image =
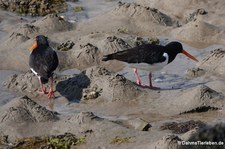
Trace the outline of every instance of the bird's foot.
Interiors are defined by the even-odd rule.
[[[140,80],[136,80],[136,83],[141,86],[145,86]]]
[[[145,88],[147,86],[140,81],[141,80],[136,80],[136,84],[141,87]]]
[[[52,89],[50,89],[48,93],[48,97],[49,99],[54,98],[55,98],[54,93]]]
[[[48,92],[47,92],[45,87],[41,88],[38,92],[40,94],[48,94]]]

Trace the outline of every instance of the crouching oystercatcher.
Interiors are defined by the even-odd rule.
[[[102,61],[114,60],[118,60],[124,62],[126,62],[130,67],[134,68],[134,74],[136,78],[136,83],[140,85],[144,86],[141,82],[140,77],[139,77],[137,72],[137,68],[140,69],[150,71],[149,76],[149,88],[154,89],[158,89],[157,87],[153,87],[151,79],[152,77],[152,72],[158,70],[162,69],[163,67],[172,62],[175,58],[177,54],[182,53],[184,54],[191,59],[198,62],[198,60],[193,56],[184,50],[182,44],[178,42],[171,42],[164,46],[160,45],[147,44],[143,45],[142,45],[122,51],[117,52],[112,54],[106,55],[103,56]]]
[[[58,57],[56,53],[49,45],[48,38],[42,35],[40,35],[36,37],[36,40],[32,47],[29,49],[31,53],[30,52],[29,63],[30,68],[34,74],[38,77],[41,88],[40,94],[41,93],[48,94],[48,98],[50,98],[54,97],[53,86],[53,73],[56,68],[57,68],[59,61],[58,62]],[[46,87],[42,84],[44,84],[48,83],[49,78],[50,80],[50,87],[49,92],[46,91]]]

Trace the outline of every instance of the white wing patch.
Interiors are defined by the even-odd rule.
[[[38,76],[37,72],[34,71],[34,69],[30,68],[33,73],[37,76]]]
[[[169,57],[167,53],[163,53],[163,56],[167,59],[165,61],[167,66],[169,59]]]
[[[166,60],[160,63],[156,63],[152,64],[143,63],[129,64],[129,67],[135,68],[148,71],[152,72],[155,71],[159,70],[166,66],[168,63],[169,57],[167,53],[163,53],[163,55],[166,59]]]

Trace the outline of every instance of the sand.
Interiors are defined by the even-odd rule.
[[[81,139],[79,145],[75,145],[76,148],[102,149],[106,148],[137,149],[163,149],[170,148],[175,149],[189,147],[178,145],[178,141],[196,140],[223,141],[223,139],[212,140],[213,136],[223,137],[218,130],[224,130],[224,124],[218,124],[224,121],[225,94],[224,77],[225,71],[224,67],[225,43],[224,35],[225,29],[223,17],[225,13],[223,0],[210,1],[206,0],[177,0],[175,5],[173,0],[127,0],[122,2],[114,1],[104,1],[82,0],[78,2],[68,2],[69,8],[67,12],[55,15],[51,14],[41,17],[20,16],[12,13],[0,10],[0,111],[0,148],[8,148],[16,145],[16,139],[30,137],[59,136],[70,133]],[[142,44],[151,43],[164,45],[171,41],[178,41],[182,42],[184,49],[199,59],[198,63],[192,61],[180,53],[173,62],[157,72],[153,72],[153,84],[161,89],[156,91],[136,85],[132,69],[122,62],[114,61],[102,62],[101,59],[103,55],[119,51]],[[28,63],[29,55],[28,49],[33,45],[34,37],[39,34],[43,34],[47,36],[51,45],[57,52],[59,59],[59,66],[54,75],[54,80],[55,99],[49,100],[46,95],[38,94],[39,86],[38,79],[29,69]],[[148,71],[138,70],[143,83],[148,85]],[[80,12],[73,12],[73,6],[83,6],[84,10]],[[66,43],[73,43],[68,49]],[[209,137],[201,138],[206,133]]]

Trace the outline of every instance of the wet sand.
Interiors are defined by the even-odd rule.
[[[75,148],[82,148],[100,149],[107,148],[138,148],[143,149],[155,148],[159,149],[170,148],[176,149],[183,147],[178,145],[176,141],[187,140],[194,136],[198,138],[203,129],[211,129],[214,125],[224,121],[225,91],[224,79],[225,69],[224,34],[225,30],[224,21],[218,16],[223,16],[225,12],[216,2],[225,3],[221,0],[215,2],[205,3],[198,1],[183,1],[176,9],[172,4],[172,0],[151,1],[127,0],[122,2],[114,1],[90,1],[82,0],[74,3],[68,1],[69,7],[68,12],[55,15],[49,15],[42,17],[27,17],[0,10],[0,122],[0,137],[8,136],[7,144],[0,142],[0,147],[9,147],[18,138],[38,136],[61,135],[69,132],[80,138],[84,137],[85,141]],[[160,39],[159,44],[164,45],[171,41],[180,41],[183,45],[184,49],[199,59],[198,63],[192,61],[180,53],[173,62],[157,72],[153,72],[153,84],[162,89],[158,90],[152,90],[136,85],[133,70],[123,63],[116,61],[104,62],[100,61],[103,55],[126,49],[141,44],[147,43],[156,38]],[[60,64],[54,75],[54,87],[56,99],[48,100],[47,96],[38,94],[39,84],[36,76],[29,71],[28,63],[29,53],[28,48],[32,45],[34,37],[40,33],[48,36],[51,46],[56,49],[59,45],[71,40],[75,45],[65,51],[57,51],[60,60]],[[148,85],[148,71],[138,70],[141,79],[144,84]],[[84,10],[80,12],[74,12],[71,8],[75,6],[83,6]],[[197,11],[200,6],[207,12]],[[213,12],[212,6],[217,8]],[[211,133],[216,136],[220,134]]]

